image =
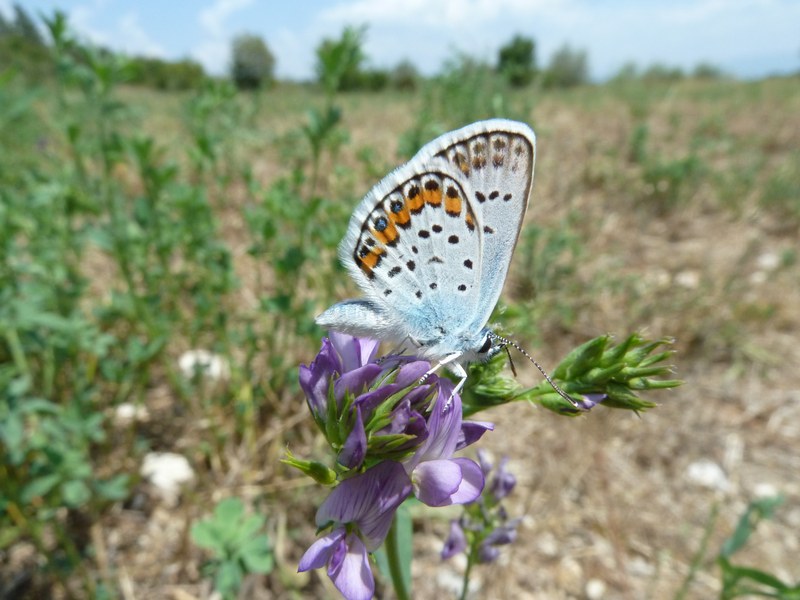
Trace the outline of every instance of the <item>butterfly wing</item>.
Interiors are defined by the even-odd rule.
[[[357,335],[401,340],[407,337],[427,346],[456,332],[481,330],[499,297],[530,194],[535,139],[532,130],[524,124],[503,120],[479,122],[444,135],[424,146],[410,162],[393,171],[369,192],[355,210],[339,250],[342,261],[367,298],[335,304],[316,319],[319,325]]]
[[[474,124],[441,138],[440,148],[431,147],[435,159],[445,161],[460,173],[462,188],[468,191],[468,201],[479,223],[481,264],[478,303],[471,321],[465,324],[466,328],[473,331],[481,329],[489,319],[502,291],[513,252],[516,245],[532,191],[535,157],[535,134],[529,126],[523,123],[501,119],[493,119]]]
[[[389,175],[370,191],[354,212],[345,238],[340,246],[340,259],[366,295],[366,299],[339,303],[318,317],[317,322],[321,325],[355,334],[391,339],[410,338],[425,346],[445,335],[454,325],[464,323],[477,307],[480,285],[480,237],[477,220],[458,175],[446,161],[434,160],[435,167],[415,158]]]

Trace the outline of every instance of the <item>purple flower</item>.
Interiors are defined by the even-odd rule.
[[[299,566],[300,571],[326,566],[328,575],[342,594],[350,600],[372,597],[374,582],[367,555],[383,543],[399,505],[413,493],[429,507],[473,502],[483,490],[485,482],[481,467],[470,459],[454,457],[454,453],[478,440],[493,424],[481,422],[463,422],[461,397],[453,393],[453,384],[447,379],[429,374],[430,363],[409,357],[388,356],[376,362],[377,342],[331,332],[312,364],[300,367],[300,383],[314,418],[336,455],[336,469],[328,469],[340,481],[317,511],[316,523],[320,530],[328,530],[304,553]],[[452,553],[461,551],[467,542],[462,530],[460,542],[454,528]],[[290,463],[313,476],[311,462],[295,460]]]
[[[496,547],[512,543],[516,540],[517,534],[516,529],[520,521],[518,518],[498,526],[482,541],[478,549],[478,556],[479,562],[485,563],[494,561],[499,555],[499,549]]]
[[[418,499],[429,506],[443,506],[453,504],[462,504],[474,501],[480,494],[484,486],[484,476],[479,466],[472,460],[465,458],[452,458],[462,434],[462,417],[460,396],[456,394],[451,397],[453,386],[449,380],[440,379],[436,399],[427,422],[428,438],[405,464],[414,486],[414,492]]]
[[[489,487],[490,492],[496,501],[503,499],[512,491],[516,484],[516,478],[511,472],[507,470],[506,466],[508,462],[508,457],[504,457],[501,461],[494,475]]]
[[[374,591],[374,581],[369,564],[367,553],[376,550],[381,544],[386,536],[397,508],[411,494],[411,484],[402,465],[392,461],[383,461],[361,474],[341,482],[331,493],[317,511],[316,524],[321,528],[332,526],[332,530],[313,544],[302,557],[298,571],[303,571],[327,565],[327,572],[337,589],[349,600],[370,599]]]
[[[452,520],[450,524],[450,532],[448,537],[441,552],[442,561],[448,559],[454,555],[465,551],[467,547],[467,540],[463,529],[459,520]]]
[[[601,402],[607,399],[608,395],[604,393],[591,393],[589,394],[582,394],[581,400],[577,400],[578,403],[583,410],[589,410]]]

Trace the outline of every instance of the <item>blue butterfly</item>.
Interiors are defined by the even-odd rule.
[[[409,162],[394,170],[369,191],[354,211],[339,250],[340,259],[366,297],[338,302],[316,318],[317,325],[352,335],[411,344],[419,357],[436,363],[431,372],[445,364],[460,380],[455,391],[460,390],[467,377],[465,366],[472,361],[489,359],[511,342],[493,333],[485,326],[500,296],[532,191],[535,156],[535,133],[527,124],[501,119],[481,121],[445,134],[425,145]]]

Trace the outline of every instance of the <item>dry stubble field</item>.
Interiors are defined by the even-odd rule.
[[[765,522],[737,559],[794,582],[800,579],[800,287],[800,84],[789,79],[755,83],[693,82],[624,88],[584,88],[563,92],[529,92],[527,119],[538,135],[534,193],[524,228],[565,234],[566,246],[534,257],[534,243],[518,248],[501,302],[511,308],[497,319],[543,364],[552,368],[569,349],[597,335],[642,332],[648,337],[674,336],[674,367],[684,386],[649,395],[660,406],[640,415],[600,408],[581,418],[568,419],[526,404],[504,406],[481,416],[497,425],[479,444],[497,456],[507,455],[519,484],[507,504],[510,515],[525,515],[518,539],[495,564],[475,570],[476,598],[676,598],[711,522],[707,551],[686,592],[686,598],[714,598],[721,589],[714,556],[752,498],[780,492],[787,499],[772,521]],[[267,517],[280,566],[269,578],[250,577],[241,597],[294,598],[333,592],[317,573],[300,593],[289,591],[308,577],[291,574],[300,555],[313,538],[312,512],[325,493],[277,462],[287,444],[297,455],[319,456],[322,450],[299,391],[277,399],[281,409],[263,416],[259,439],[220,443],[218,463],[198,451],[215,419],[217,432],[233,420],[218,407],[195,405],[176,413],[166,387],[155,380],[145,399],[152,419],[139,430],[158,449],[188,453],[199,474],[176,507],[161,505],[141,482],[134,502],[111,509],[92,532],[98,556],[93,566],[117,584],[122,598],[207,598],[211,588],[198,572],[204,555],[187,540],[191,522],[209,512],[213,502],[230,494],[252,500]],[[388,94],[342,96],[343,126],[350,136],[335,159],[324,160],[321,190],[358,198],[376,181],[374,173],[398,164],[397,139],[414,124],[421,98]],[[293,90],[302,100],[266,95],[256,129],[249,131],[242,151],[262,186],[288,171],[286,155],[274,141],[301,124],[304,117],[297,107],[315,100]],[[415,598],[453,598],[460,562],[441,563],[438,554],[449,525],[446,510],[418,514],[414,556]],[[274,282],[253,274],[259,270],[247,252],[242,213],[249,199],[245,185],[233,183],[214,201],[240,284],[234,303],[254,307]],[[145,128],[168,145],[178,104],[130,90],[128,100],[148,106]],[[268,349],[307,363],[314,357],[315,345]],[[343,275],[322,297],[349,298],[355,287]],[[693,466],[714,463],[723,477],[693,477]],[[531,274],[545,260],[564,268],[557,274]],[[537,383],[539,374],[517,362],[522,382]],[[371,148],[369,170],[356,158],[363,147]],[[137,470],[135,457],[116,456],[120,463]],[[189,344],[178,341],[171,350],[174,357]],[[341,164],[352,169],[346,178],[336,174]],[[314,301],[314,288],[298,291]],[[104,258],[94,257],[99,274]]]

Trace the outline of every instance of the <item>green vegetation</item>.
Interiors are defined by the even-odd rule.
[[[279,82],[259,94],[240,93],[230,82],[210,80],[194,64],[128,59],[82,44],[59,15],[48,20],[46,41],[18,8],[15,22],[0,24],[0,238],[0,551],[0,595],[14,596],[23,585],[33,597],[124,597],[120,583],[135,579],[141,597],[160,597],[174,583],[198,582],[191,570],[203,562],[219,593],[233,595],[254,572],[275,595],[319,595],[321,588],[295,574],[298,550],[309,545],[315,501],[278,464],[286,446],[313,454],[315,434],[297,385],[297,366],[312,359],[322,333],[312,321],[321,308],[357,292],[336,259],[336,249],[356,201],[390,168],[436,134],[481,118],[504,115],[533,123],[539,138],[535,192],[497,318],[530,351],[546,352],[551,366],[570,348],[609,331],[623,335],[646,326],[649,339],[673,334],[684,369],[725,369],[690,401],[694,411],[709,390],[737,388],[741,374],[788,364],[774,344],[796,330],[797,235],[800,231],[797,82],[791,79],[741,83],[711,76],[706,68],[692,77],[623,78],[605,86],[586,86],[587,54],[564,48],[537,83],[517,89],[537,67],[525,39],[513,40],[501,71],[459,55],[438,76],[424,81],[408,63],[399,65],[389,79],[407,94],[380,90],[363,54],[363,30],[352,29],[318,47],[320,93],[314,88]],[[138,473],[143,455],[154,449],[185,453],[199,474],[170,519],[183,525],[143,550],[136,545],[148,519],[163,511]],[[224,377],[184,376],[177,359],[191,348],[207,349],[231,365]],[[562,445],[554,452],[569,473],[585,473],[586,457],[577,451],[570,464]],[[117,411],[128,404],[146,410],[149,416],[133,422],[121,420]],[[642,464],[668,463],[673,455],[651,447]],[[686,560],[678,541],[666,535],[673,561]],[[532,456],[548,453],[554,438],[543,437]],[[686,239],[708,242],[696,256]],[[224,501],[204,520],[221,494],[242,499]],[[777,261],[757,262],[774,247]],[[586,522],[597,526],[594,504]],[[169,557],[158,553],[160,543],[171,548]]]

